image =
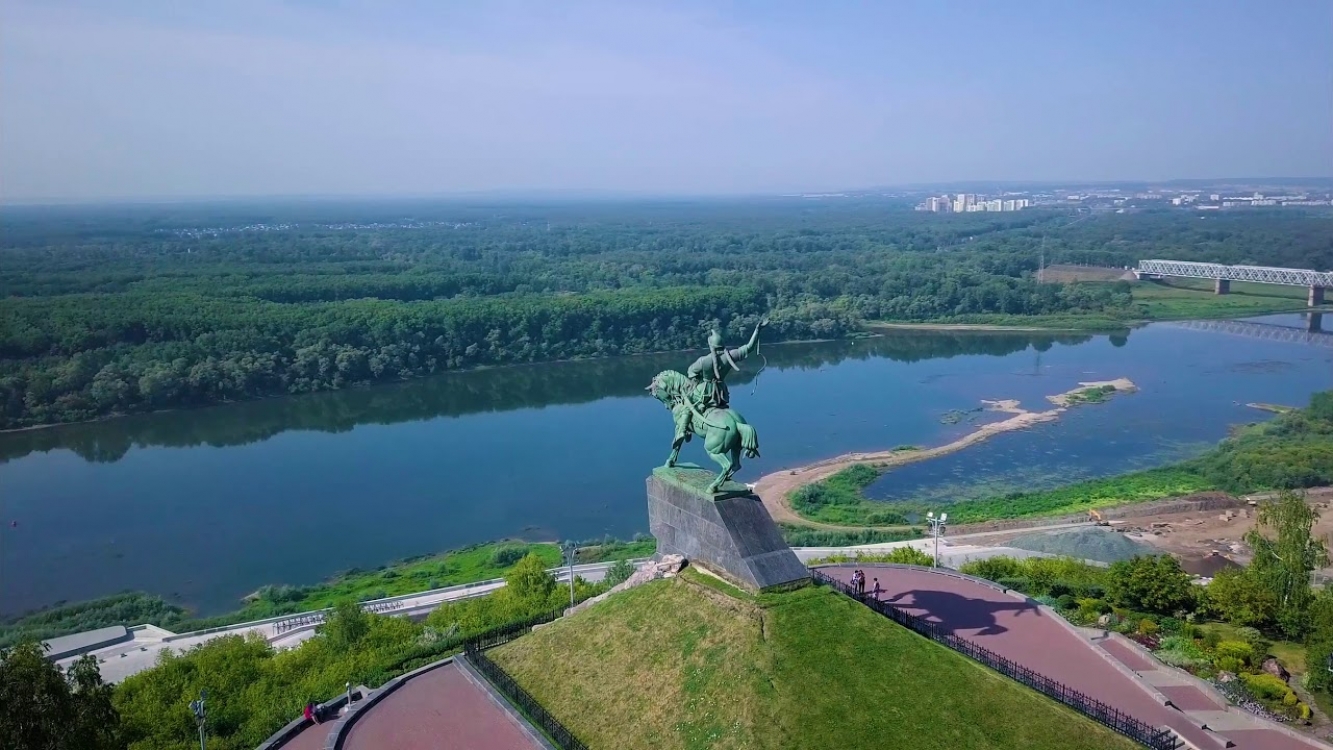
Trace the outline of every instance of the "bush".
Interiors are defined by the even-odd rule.
[[[635,572],[635,568],[633,564],[626,560],[621,560],[616,562],[608,568],[604,580],[608,587],[613,587],[625,581]]]
[[[1251,645],[1243,641],[1225,640],[1218,643],[1213,650],[1216,659],[1234,659],[1242,665],[1250,665],[1254,663],[1255,655]],[[1227,671],[1237,671],[1235,668]]]
[[[1207,629],[1203,635],[1202,640],[1205,647],[1211,649],[1215,648],[1222,640],[1220,633],[1213,629]]]
[[[524,547],[508,546],[502,546],[495,549],[491,556],[491,562],[493,566],[504,568],[510,567],[526,556],[527,551]]]
[[[1055,601],[1055,606],[1061,611],[1079,608],[1078,607],[1078,600],[1073,596],[1069,594],[1059,596]]]
[[[1008,557],[994,557],[985,559],[968,562],[959,567],[959,572],[1000,583],[1002,579],[1013,579],[1022,577],[1024,573],[1024,568],[1018,560]]]
[[[1269,649],[1271,644],[1256,628],[1250,627],[1242,627],[1237,629],[1236,635],[1250,646],[1252,651],[1255,656],[1260,658],[1267,655]]]
[[[1015,590],[1024,593],[1026,593],[1033,588],[1032,583],[1029,579],[1023,578],[1016,578],[1006,577],[994,581],[999,585],[1005,588]]]
[[[1139,556],[1112,564],[1107,573],[1106,583],[1108,599],[1118,605],[1141,611],[1168,614],[1187,608],[1193,603],[1192,586],[1189,575],[1181,569],[1178,561],[1169,555]]]
[[[1295,697],[1291,688],[1279,678],[1267,673],[1251,674],[1243,673],[1239,675],[1246,688],[1257,698],[1263,701],[1274,702],[1284,702],[1289,694]],[[1294,699],[1290,705],[1295,706]]]
[[[1140,635],[1149,636],[1155,636],[1160,628],[1156,623],[1149,619],[1143,619],[1138,622],[1137,631]]]

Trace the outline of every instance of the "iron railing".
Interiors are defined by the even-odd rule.
[[[486,655],[487,650],[510,642],[530,632],[534,626],[551,622],[563,615],[563,610],[555,610],[532,618],[498,627],[466,641],[464,647],[466,658],[487,680],[562,750],[588,750],[587,746],[548,711],[510,675]]]
[[[851,586],[835,579],[814,568],[811,572],[816,581],[830,586],[859,601],[880,614],[930,639],[948,647],[1075,710],[1089,718],[1138,743],[1154,750],[1177,750],[1184,745],[1173,731],[1152,726],[1117,709],[972,642],[952,634],[936,623],[912,614],[888,602],[854,592]]]

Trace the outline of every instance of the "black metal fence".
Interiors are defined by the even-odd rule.
[[[534,724],[562,750],[588,750],[587,746],[553,716],[510,675],[486,655],[485,651],[512,641],[530,632],[534,626],[554,621],[562,615],[563,610],[555,610],[549,613],[499,627],[468,640],[464,645],[465,656],[487,680],[512,703],[522,711]]]
[[[977,644],[946,631],[938,624],[912,614],[889,603],[870,596],[856,594],[851,586],[814,569],[812,575],[816,581],[828,585],[857,600],[884,616],[916,632],[979,662],[992,669],[1054,699],[1120,734],[1153,750],[1178,750],[1184,744],[1171,730],[1154,727],[1119,710],[995,653]]]

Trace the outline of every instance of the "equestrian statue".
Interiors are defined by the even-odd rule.
[[[727,349],[716,329],[708,337],[709,353],[698,358],[684,374],[669,369],[656,375],[646,389],[672,412],[675,428],[671,451],[665,466],[669,468],[676,466],[681,447],[697,433],[703,437],[705,450],[722,469],[707,490],[712,495],[741,468],[741,454],[751,459],[759,456],[757,433],[736,410],[730,407],[726,377],[733,372],[740,370],[739,363],[758,350],[760,332],[768,323],[766,318],[756,326],[748,343],[738,348]]]

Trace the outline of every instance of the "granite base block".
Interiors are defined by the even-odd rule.
[[[650,532],[658,540],[658,554],[680,554],[693,564],[699,564],[748,591],[757,592],[800,585],[809,579],[809,572],[786,543],[759,498],[742,485],[725,487],[722,493],[710,496],[699,488],[712,479],[712,473],[699,469],[677,467],[672,469],[658,469],[647,480]]]

